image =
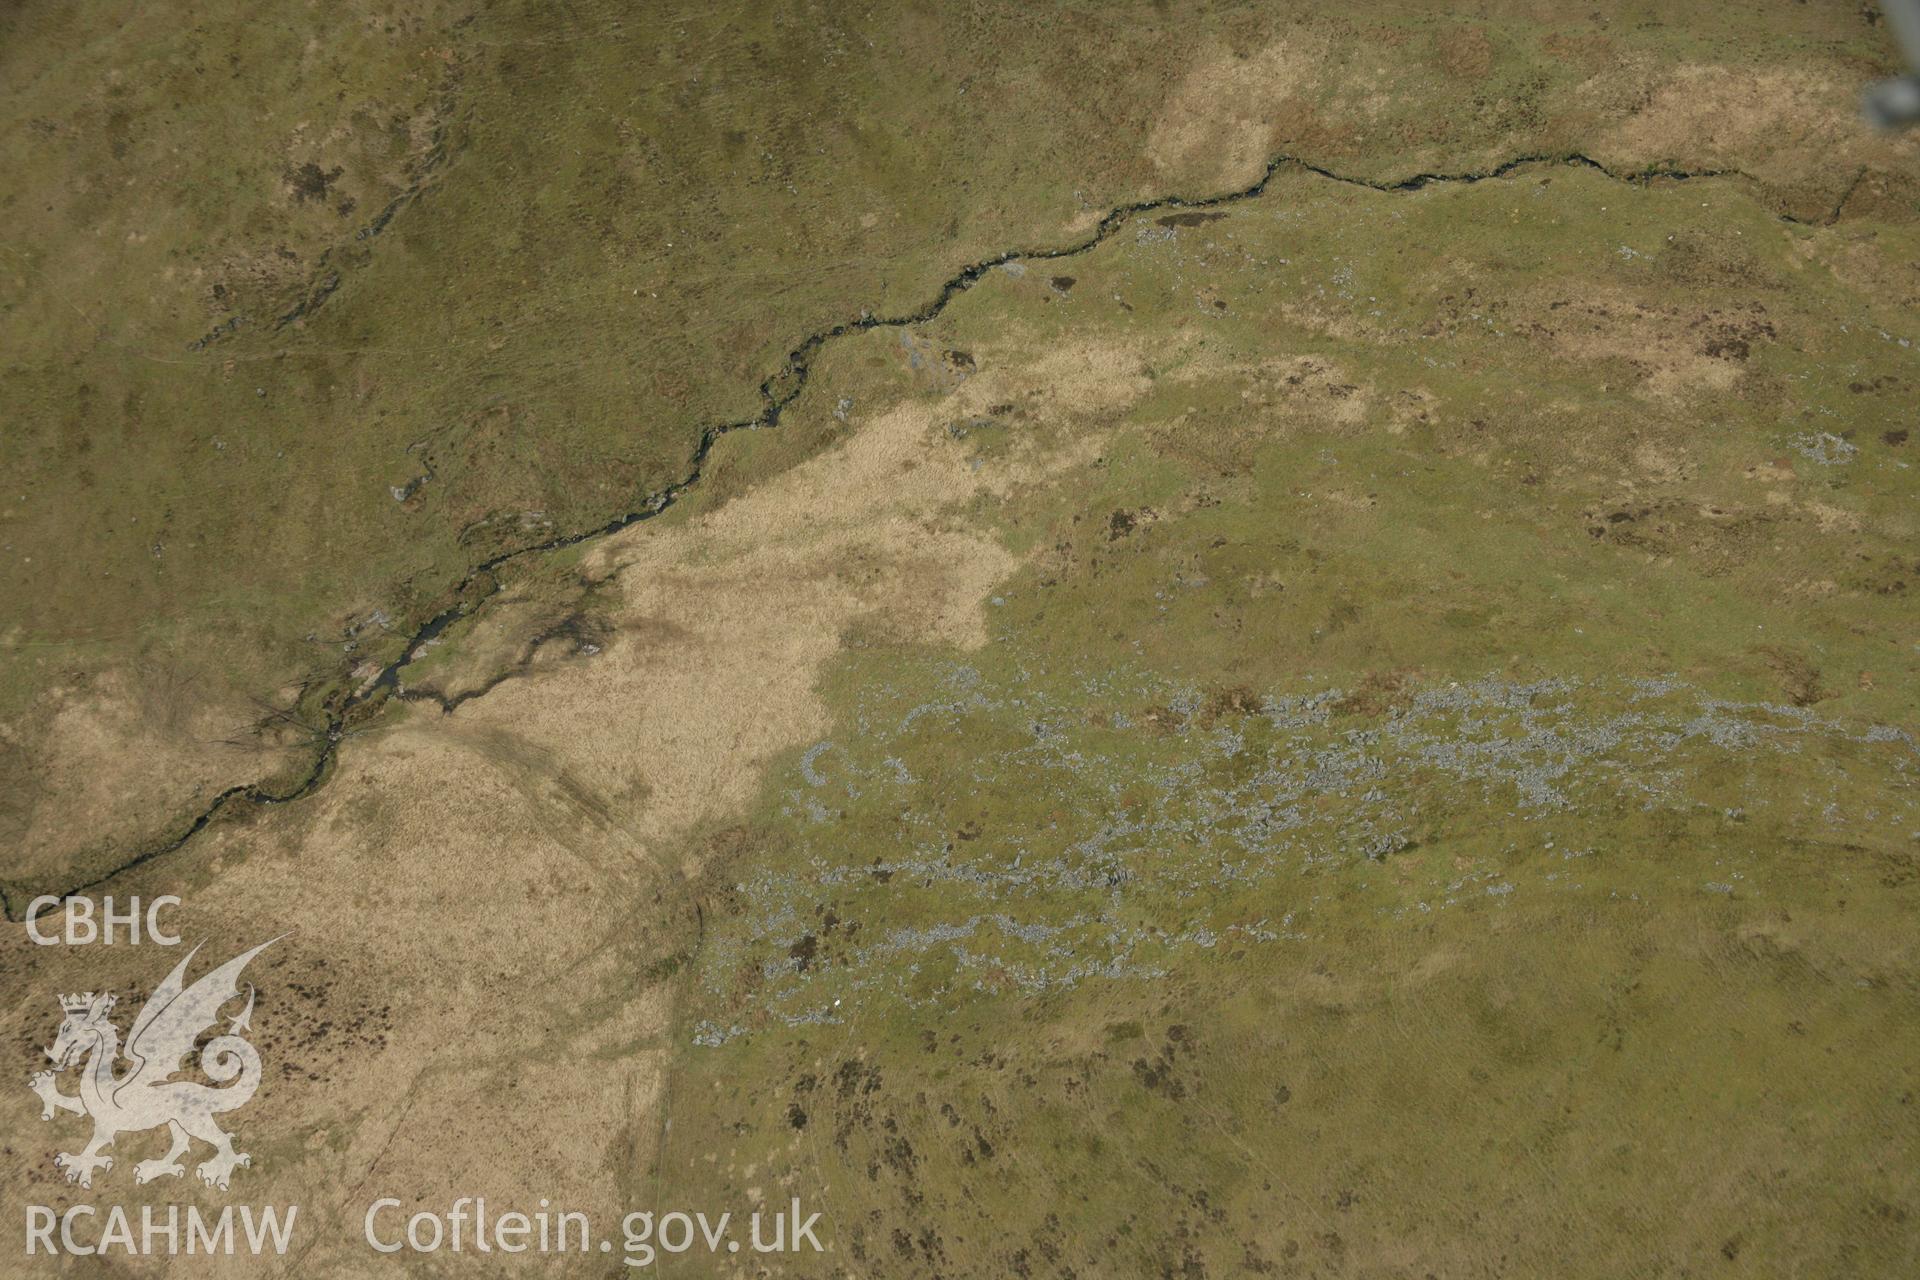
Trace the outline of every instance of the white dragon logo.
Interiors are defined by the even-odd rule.
[[[56,1110],[89,1115],[96,1128],[84,1150],[55,1156],[68,1182],[90,1189],[95,1170],[111,1170],[114,1160],[101,1152],[120,1134],[167,1126],[173,1144],[161,1159],[140,1161],[135,1167],[135,1183],[184,1174],[179,1158],[188,1152],[190,1136],[211,1144],[216,1152],[196,1169],[205,1184],[226,1191],[234,1168],[251,1164],[249,1155],[234,1150],[232,1138],[214,1123],[215,1115],[241,1107],[253,1097],[261,1078],[261,1060],[255,1048],[237,1033],[248,1030],[255,994],[248,983],[246,1007],[229,1021],[227,1033],[210,1038],[198,1053],[199,1068],[222,1088],[173,1078],[201,1034],[215,1025],[221,1007],[239,995],[239,976],[246,964],[276,938],[241,954],[186,987],[183,980],[198,945],[167,976],[135,1018],[124,1054],[132,1069],[116,1077],[115,1064],[122,1055],[118,1029],[107,1019],[117,999],[107,992],[60,996],[66,1017],[48,1054],[56,1069],[31,1076],[28,1084],[43,1102],[42,1120],[51,1120]],[[58,1093],[55,1073],[84,1062],[77,1096]]]

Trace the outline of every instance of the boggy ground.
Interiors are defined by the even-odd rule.
[[[1841,266],[1866,237],[1793,226],[1721,183],[1624,187],[1586,171],[1537,167],[1495,182],[1386,197],[1297,176],[1217,219],[1146,216],[1064,276],[1033,270],[982,286],[928,330],[926,348],[965,351],[975,372],[941,397],[944,448],[989,477],[1064,462],[1042,486],[952,496],[1023,558],[986,598],[987,641],[970,650],[857,629],[820,684],[831,723],[776,763],[750,816],[710,829],[704,939],[692,949],[658,1182],[691,1204],[804,1196],[833,1220],[837,1253],[790,1274],[984,1275],[1877,1274],[1911,1267],[1918,1249],[1903,1162],[1915,1139],[1911,914],[1916,872],[1910,449],[1904,404],[1875,397],[1913,369],[1900,284]]]
[[[352,1275],[393,1269],[358,1243],[358,1214],[375,1194],[581,1206],[822,1209],[830,1253],[785,1259],[786,1275],[1897,1274],[1920,1252],[1905,1156],[1914,1146],[1915,669],[1909,223],[1866,214],[1809,227],[1739,180],[1622,182],[1580,165],[1537,164],[1488,180],[1388,193],[1287,170],[1257,200],[1136,216],[1084,256],[998,268],[927,323],[832,343],[778,430],[725,436],[688,499],[654,521],[507,570],[496,602],[399,671],[400,702],[343,743],[334,775],[308,799],[225,823],[113,882],[116,893],[182,892],[190,930],[240,944],[292,928],[265,960],[257,1027],[274,1077],[246,1113],[248,1199],[310,1205],[307,1268]],[[15,944],[5,951],[17,1069],[24,1078],[57,1023],[54,989],[147,989],[163,966],[132,950],[99,960]],[[24,1089],[7,1115],[12,1199],[58,1205],[73,1197],[50,1160],[73,1122],[41,1129]],[[667,1274],[752,1274],[738,1257],[666,1259]],[[418,1274],[503,1271],[471,1256],[408,1261]],[[113,1184],[122,1202],[180,1193]]]

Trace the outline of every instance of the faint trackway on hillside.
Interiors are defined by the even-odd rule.
[[[181,849],[225,811],[240,805],[264,806],[291,803],[316,791],[329,776],[354,713],[377,706],[390,695],[436,700],[446,713],[523,672],[546,636],[524,646],[520,660],[478,689],[455,699],[401,692],[400,674],[425,643],[474,613],[501,589],[494,571],[509,562],[605,537],[664,513],[699,482],[712,449],[723,436],[739,431],[777,428],[784,410],[806,389],[814,359],[829,341],[877,329],[909,327],[929,321],[994,269],[1008,263],[1053,261],[1082,255],[1103,244],[1135,217],[1164,210],[1204,210],[1259,198],[1281,172],[1298,171],[1335,183],[1385,193],[1410,193],[1441,185],[1467,185],[1499,179],[1534,166],[1577,167],[1627,185],[1724,179],[1758,180],[1738,169],[1684,170],[1660,166],[1620,173],[1583,153],[1519,155],[1487,170],[1446,173],[1423,172],[1390,183],[1349,176],[1287,154],[1272,158],[1254,183],[1230,192],[1195,198],[1174,195],[1124,204],[1109,211],[1090,233],[1063,247],[1009,250],[963,267],[942,284],[930,302],[915,312],[889,317],[864,314],[813,333],[791,350],[780,369],[760,383],[761,410],[748,418],[703,427],[685,474],[649,495],[634,509],[590,529],[551,538],[490,557],[471,568],[447,595],[454,602],[420,624],[399,655],[370,681],[333,699],[324,726],[311,734],[318,746],[308,770],[282,792],[257,782],[225,788],[179,832],[85,882],[57,892],[63,900],[96,888],[126,872]],[[1828,215],[1813,220],[1780,213],[1781,220],[1801,225],[1831,225],[1864,177],[1864,169],[1844,191]],[[0,888],[0,905],[9,921],[23,920],[25,907]],[[333,291],[330,287],[302,312],[307,315]],[[411,190],[390,208],[396,210],[418,193]]]

